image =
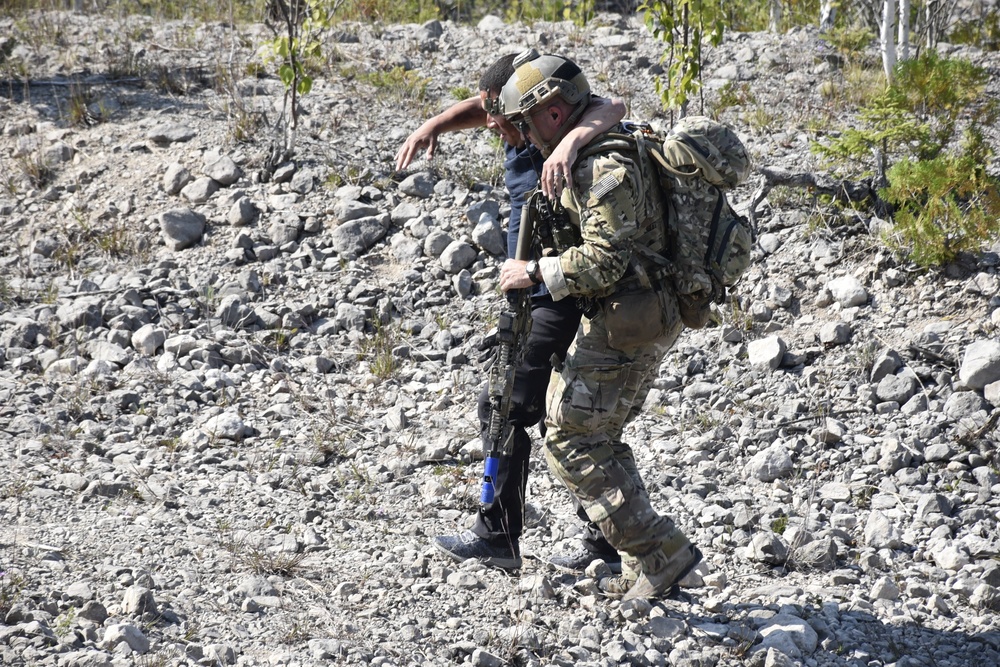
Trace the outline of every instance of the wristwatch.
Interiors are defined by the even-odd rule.
[[[539,266],[537,260],[532,259],[527,262],[525,266],[526,273],[533,284],[537,285],[544,282],[536,276]]]

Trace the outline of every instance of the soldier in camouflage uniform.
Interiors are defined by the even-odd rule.
[[[576,237],[564,233],[538,262],[507,260],[501,270],[500,283],[502,290],[519,289],[544,282],[555,300],[577,297],[590,305],[562,366],[554,370],[547,394],[545,451],[550,470],[573,492],[610,543],[629,557],[623,560],[623,577],[600,582],[603,589],[627,599],[662,597],[701,560],[701,555],[670,519],[653,510],[630,447],[621,440],[623,426],[640,410],[661,362],[683,329],[674,289],[665,285],[661,267],[648,256],[665,249],[659,190],[652,183],[654,171],[646,156],[604,148],[600,137],[583,150],[572,174],[572,187],[565,189],[560,198]],[[579,68],[568,59],[531,51],[520,55],[501,96],[505,114],[545,155],[575,124],[589,101],[589,85]]]
[[[509,419],[513,428],[511,452],[501,458],[495,481],[496,495],[494,502],[480,507],[471,528],[455,535],[435,536],[434,547],[455,560],[477,559],[488,565],[512,570],[522,566],[519,543],[524,524],[524,509],[532,442],[527,430],[543,418],[545,396],[554,357],[562,359],[574,336],[582,313],[571,299],[555,303],[541,285],[532,289],[531,308],[532,323],[521,361],[514,376]],[[397,169],[403,169],[426,147],[428,159],[434,154],[441,134],[468,128],[484,126],[498,134],[504,145],[505,182],[510,195],[511,210],[508,222],[508,256],[515,256],[525,194],[539,184],[551,194],[560,191],[565,183],[555,181],[550,172],[573,163],[578,149],[599,133],[616,125],[625,113],[622,100],[597,98],[584,116],[579,131],[568,134],[558,148],[545,158],[499,112],[499,93],[513,70],[513,54],[499,57],[481,76],[478,95],[456,104],[428,120],[409,136],[397,154]],[[620,571],[620,558],[595,525],[587,522],[579,548],[568,553],[553,555],[548,562],[564,570],[581,570],[598,558],[605,561],[613,571]],[[479,398],[479,417],[484,435],[484,453],[489,450],[488,429],[491,409],[489,387],[485,387]]]

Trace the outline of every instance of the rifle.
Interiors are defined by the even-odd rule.
[[[530,288],[506,291],[506,304],[499,314],[496,351],[489,378],[489,417],[487,431],[490,447],[486,457],[480,501],[484,507],[493,503],[495,496],[495,482],[499,469],[500,456],[510,454],[512,444],[513,430],[509,418],[516,369],[520,362],[524,345],[531,327]],[[528,260],[532,253],[534,230],[534,221],[528,206],[524,207],[515,255],[518,260]]]

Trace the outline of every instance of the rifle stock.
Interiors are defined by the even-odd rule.
[[[499,316],[496,355],[490,371],[489,384],[489,399],[490,407],[487,434],[489,441],[489,449],[486,456],[480,501],[483,506],[492,504],[495,497],[496,478],[499,470],[500,457],[511,452],[513,429],[509,419],[516,368],[520,361],[524,344],[531,326],[530,299],[530,289],[509,290],[505,295],[506,303]],[[534,232],[534,219],[529,210],[530,206],[526,206],[523,212],[514,259],[525,261],[531,257]]]

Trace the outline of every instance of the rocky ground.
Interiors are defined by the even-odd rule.
[[[0,663],[13,666],[198,665],[641,665],[980,666],[1000,664],[1000,498],[995,427],[1000,398],[1000,294],[997,249],[939,271],[921,271],[894,258],[881,239],[887,224],[863,212],[837,212],[805,193],[776,187],[756,210],[761,235],[755,263],[717,326],[685,333],[663,366],[646,412],[628,429],[656,506],[673,516],[707,557],[685,599],[623,606],[598,595],[592,578],[553,571],[543,557],[573,545],[580,526],[539,455],[530,484],[524,569],[513,575],[443,559],[430,545],[432,536],[459,530],[475,507],[481,471],[474,411],[485,368],[479,343],[494,321],[500,231],[507,208],[497,169],[498,145],[481,131],[447,137],[435,159],[394,175],[394,152],[421,119],[447,105],[499,52],[530,45],[575,56],[599,92],[627,98],[633,118],[648,118],[658,108],[650,79],[662,48],[633,20],[605,15],[585,30],[567,24],[342,26],[323,47],[330,64],[304,102],[296,159],[264,181],[261,166],[281,89],[275,78],[245,78],[261,29],[49,14],[0,21],[0,228],[0,448]],[[848,90],[841,60],[809,29],[782,35],[732,34],[706,58],[707,104],[738,129],[760,165],[814,170],[809,140],[849,123],[854,110],[831,90]],[[992,72],[991,95],[999,96],[1000,56],[962,50]],[[734,197],[745,208],[762,179],[756,174]],[[369,76],[403,64],[415,78]]]

